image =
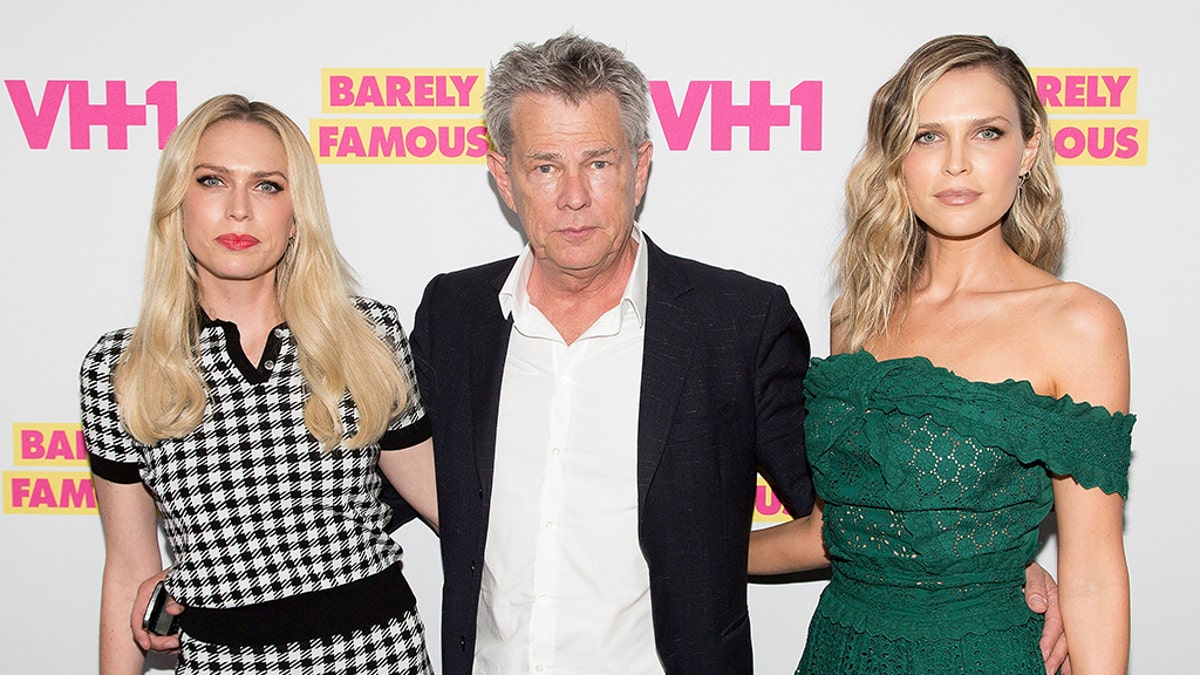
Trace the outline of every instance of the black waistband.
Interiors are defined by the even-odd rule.
[[[203,642],[232,646],[279,644],[339,634],[370,627],[404,615],[415,608],[416,600],[402,573],[402,565],[398,562],[379,573],[341,586],[236,608],[221,609],[189,607],[178,618],[184,633]]]

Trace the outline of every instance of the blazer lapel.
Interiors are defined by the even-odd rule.
[[[691,287],[670,257],[644,236],[648,249],[648,278],[646,319],[638,427],[638,497],[640,510],[661,458],[677,404],[680,398],[697,334],[697,325],[682,300]]]
[[[494,291],[485,302],[473,331],[469,378],[474,380],[468,387],[471,397],[471,418],[473,422],[473,444],[477,474],[484,491],[481,497],[487,502],[490,498],[495,458],[499,400],[508,343],[511,332],[511,320],[501,313],[496,297],[508,273],[507,269],[503,274],[492,280]]]

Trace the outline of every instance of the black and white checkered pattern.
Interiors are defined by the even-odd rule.
[[[126,433],[120,423],[110,375],[133,332],[129,328],[105,334],[88,354],[81,371],[83,425],[89,452],[111,462],[138,466],[142,480],[154,495],[175,560],[166,585],[172,596],[186,606],[232,608],[335,587],[376,573],[399,561],[401,551],[385,531],[389,509],[378,500],[381,479],[375,469],[379,447],[323,452],[304,426],[303,409],[306,393],[291,332],[284,325],[274,329],[256,373],[242,355],[235,325],[219,321],[205,321],[200,333],[200,366],[208,385],[208,405],[201,425],[185,437],[143,446]],[[357,299],[356,304],[394,348],[410,382],[416,383],[408,343],[394,308],[368,299]],[[425,414],[415,393],[405,413],[390,426],[401,431],[420,422]],[[349,437],[356,431],[356,412],[348,397],[341,403]]]
[[[302,642],[252,647],[230,647],[199,642],[184,635],[177,674],[192,675],[212,673],[257,673],[274,675],[286,673],[323,674],[378,674],[425,675],[433,672],[424,645],[424,629],[416,610],[402,617],[371,628]]]

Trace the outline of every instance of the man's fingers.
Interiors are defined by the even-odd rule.
[[[1049,654],[1045,656],[1045,665],[1047,675],[1055,675],[1056,672],[1062,675],[1071,675],[1071,671],[1065,633],[1054,644]]]

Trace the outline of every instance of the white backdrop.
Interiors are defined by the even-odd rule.
[[[914,48],[936,34],[981,32],[1015,48],[1033,69],[1071,69],[1092,108],[1053,112],[1061,126],[1132,128],[1139,152],[1132,162],[1113,156],[1095,166],[1061,166],[1072,230],[1064,276],[1099,289],[1122,306],[1129,328],[1133,367],[1133,410],[1138,413],[1126,534],[1133,593],[1133,673],[1184,672],[1198,604],[1193,477],[1200,474],[1200,459],[1182,424],[1200,371],[1180,347],[1197,344],[1199,223],[1188,198],[1199,181],[1194,68],[1200,61],[1189,10],[1166,0],[1106,6],[1075,0],[1051,3],[879,3],[725,2],[487,3],[383,2],[255,4],[230,2],[178,5],[142,0],[108,3],[50,0],[39,3],[7,3],[0,27],[0,158],[0,203],[5,232],[0,250],[0,428],[13,430],[11,452],[0,446],[0,671],[8,673],[83,673],[95,670],[98,593],[103,554],[99,519],[85,508],[86,466],[77,462],[77,365],[100,332],[135,321],[159,132],[175,102],[180,117],[212,94],[231,91],[276,104],[303,126],[329,118],[452,120],[471,127],[473,117],[451,109],[346,115],[322,110],[322,69],[485,69],[515,41],[540,41],[570,28],[617,46],[673,94],[674,109],[656,108],[673,133],[681,107],[699,113],[688,149],[670,149],[659,117],[650,122],[656,153],[641,224],[667,250],[783,283],[807,326],[817,355],[827,354],[827,316],[832,299],[827,265],[840,229],[842,181],[863,139],[868,98]],[[408,324],[431,275],[516,253],[523,242],[490,185],[482,163],[326,164],[321,169],[340,248],[360,273],[365,293],[396,305]],[[757,670],[764,673],[791,672],[822,582],[751,586]],[[821,81],[821,97],[791,108],[788,125],[770,129],[768,144],[735,127],[728,151],[713,142],[712,108],[728,87],[736,106],[751,101],[752,81],[767,82],[772,105],[787,106],[791,89],[803,81]],[[416,523],[398,533],[437,659],[440,578],[435,537]],[[1106,109],[1085,75],[1121,73],[1136,68],[1137,92],[1127,89],[1121,110]],[[688,109],[684,97],[692,84],[709,96]],[[800,108],[823,113],[819,134]],[[800,150],[801,136],[820,139],[820,150]],[[1053,569],[1053,539],[1040,558]],[[88,122],[121,120],[130,124],[88,127]]]

